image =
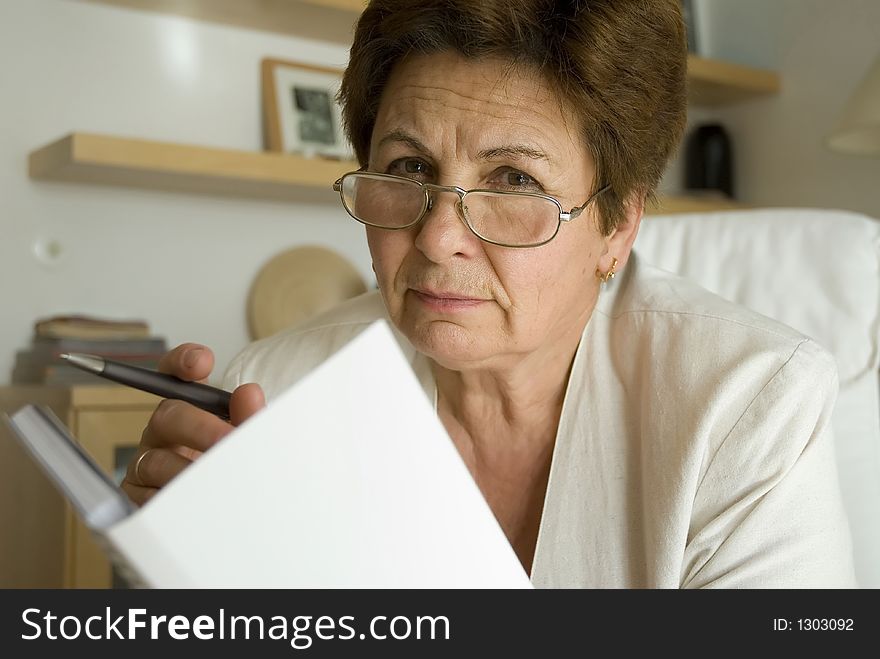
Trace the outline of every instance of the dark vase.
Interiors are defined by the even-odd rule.
[[[691,190],[719,191],[734,199],[733,172],[733,157],[730,136],[721,124],[706,124],[697,127],[690,136],[686,148],[686,189]]]

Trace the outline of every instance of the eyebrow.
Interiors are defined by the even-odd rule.
[[[515,144],[495,147],[483,150],[478,153],[478,158],[485,161],[502,158],[517,160],[529,159],[534,160],[543,160],[549,163],[552,159],[544,152],[528,145]],[[406,144],[424,155],[430,155],[430,150],[419,140],[413,136],[401,130],[395,130],[390,132],[381,139],[379,145],[382,146],[390,142],[398,142]]]
[[[501,158],[507,158],[517,160],[526,159],[550,161],[548,155],[542,151],[526,145],[505,145],[484,150],[478,154],[480,159],[485,160],[489,160]]]

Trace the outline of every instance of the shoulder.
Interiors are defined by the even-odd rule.
[[[371,291],[353,298],[294,327],[282,331],[275,335],[252,343],[239,353],[229,365],[224,378],[224,386],[230,390],[245,382],[259,382],[270,399],[305,375],[351,340],[376,320],[387,318],[384,304],[378,291]]]
[[[610,291],[600,299],[595,315],[606,334],[614,334],[613,345],[629,351],[652,350],[652,361],[659,363],[679,363],[698,371],[705,378],[708,373],[746,362],[754,369],[763,368],[770,375],[787,362],[836,380],[837,368],[833,357],[812,339],[784,324],[712,293],[690,280],[647,264],[635,256],[619,287]]]
[[[785,325],[711,293],[685,278],[649,266],[637,259],[617,286],[604,291],[593,317],[588,351],[582,372],[594,388],[603,388],[608,408],[624,407],[630,418],[639,418],[639,437],[661,443],[673,441],[679,451],[713,452],[733,429],[766,413],[778,420],[800,413],[806,423],[815,422],[831,411],[838,391],[837,365],[830,353],[810,338]],[[787,444],[784,452],[795,456],[802,447],[795,433],[755,433],[752,442]]]
[[[675,577],[688,586],[783,587],[849,583],[848,531],[838,488],[830,421],[837,393],[837,366],[832,356],[815,341],[785,325],[722,298],[679,276],[650,267],[636,259],[615,284],[605,290],[589,325],[576,387],[584,406],[572,406],[571,424],[585,440],[610,436],[619,439],[610,451],[608,471],[634,475],[620,485],[622,501],[628,487],[640,488],[645,505],[639,538],[655,536],[655,546],[662,547],[672,528],[686,549]],[[601,410],[601,414],[577,414],[580,409]],[[656,528],[652,520],[676,520]]]

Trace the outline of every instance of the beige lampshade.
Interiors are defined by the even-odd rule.
[[[877,57],[871,68],[844,108],[837,126],[827,141],[829,148],[837,152],[856,155],[880,156],[880,56]]]

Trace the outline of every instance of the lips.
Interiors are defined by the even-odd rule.
[[[422,308],[433,313],[446,315],[467,313],[481,307],[489,301],[485,298],[475,297],[469,294],[453,291],[428,288],[414,288],[410,291]]]

